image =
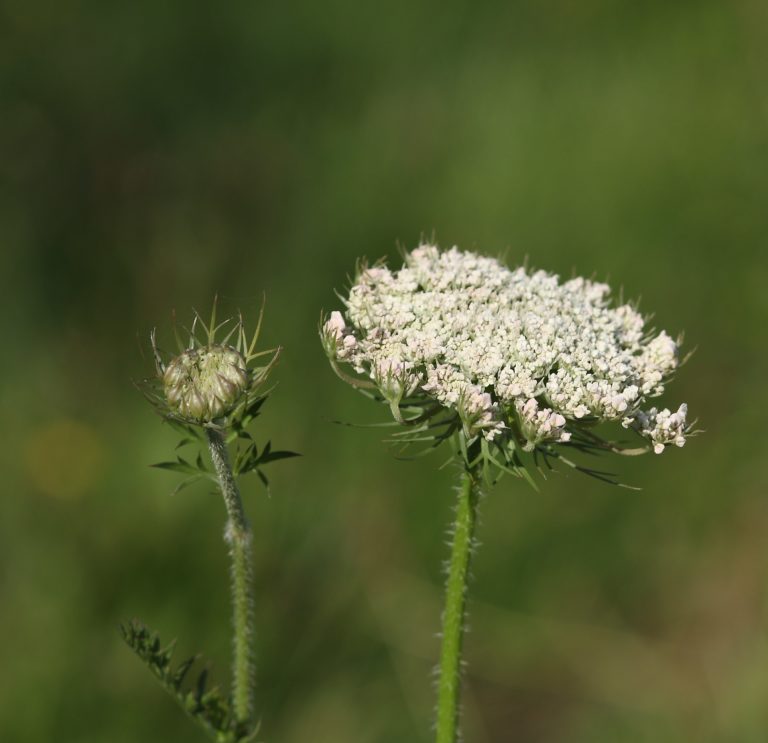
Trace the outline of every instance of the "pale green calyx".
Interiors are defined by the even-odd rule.
[[[225,415],[235,407],[248,387],[248,373],[245,360],[239,352],[230,346],[214,345],[185,351],[170,362],[162,376],[163,387],[168,406],[182,417],[205,421],[212,421]]]

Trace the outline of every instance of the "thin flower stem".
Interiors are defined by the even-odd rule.
[[[461,673],[461,657],[464,628],[467,585],[477,516],[477,509],[480,493],[472,472],[466,469],[462,476],[453,532],[453,541],[448,573],[442,631],[442,642],[438,688],[438,699],[436,733],[436,743],[454,743],[458,738]]]
[[[251,556],[251,531],[245,513],[238,486],[230,465],[226,444],[221,434],[213,429],[207,429],[209,448],[229,517],[224,538],[230,547],[234,624],[233,703],[237,722],[244,725],[251,721],[253,702],[254,672],[252,650],[253,634],[253,610]]]

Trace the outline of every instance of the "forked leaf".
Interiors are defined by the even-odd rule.
[[[215,686],[208,688],[208,670],[204,667],[191,686],[186,689],[185,682],[192,667],[199,658],[194,656],[183,661],[174,667],[172,660],[175,645],[175,641],[163,649],[158,635],[134,619],[130,623],[120,625],[120,631],[126,643],[147,666],[163,687],[176,701],[190,718],[216,743],[244,743],[254,740],[259,725],[246,725],[238,723],[229,699]]]
[[[198,475],[194,475],[183,480],[170,492],[172,496],[177,494],[188,487],[201,479],[205,479],[205,475],[199,474]]]

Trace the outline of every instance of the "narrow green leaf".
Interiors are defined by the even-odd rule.
[[[205,462],[202,456],[202,452],[198,452],[198,455],[196,461],[196,466],[199,471],[207,474],[209,471]]]
[[[188,487],[201,479],[205,477],[201,474],[196,474],[180,482],[171,492],[172,496],[177,494]]]
[[[185,474],[197,474],[197,469],[187,462],[183,460],[173,462],[172,461],[166,462],[162,462],[150,465],[155,468],[178,472]]]
[[[292,458],[301,456],[301,454],[292,451],[282,450],[284,451],[263,452],[259,460],[259,464],[263,464],[284,459]]]
[[[270,486],[269,481],[265,474],[259,469],[256,469],[255,471],[257,475],[269,493],[270,491]]]

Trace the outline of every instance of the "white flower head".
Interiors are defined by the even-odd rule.
[[[564,416],[548,408],[540,408],[538,401],[532,398],[524,402],[518,399],[515,403],[519,415],[521,431],[525,439],[524,450],[532,451],[539,442],[546,441],[559,442],[564,443],[570,441],[571,433],[565,430],[566,420]]]
[[[686,435],[688,431],[687,416],[687,404],[682,404],[675,413],[666,408],[660,411],[653,407],[647,412],[639,411],[632,417],[628,417],[622,422],[625,427],[632,427],[643,436],[651,441],[655,454],[661,454],[667,445],[674,445],[678,447],[684,447],[686,440]]]
[[[457,410],[462,421],[466,435],[470,440],[480,433],[487,441],[492,441],[503,432],[505,425],[500,418],[500,407],[493,402],[491,395],[475,385],[467,385],[460,395],[457,404]]]
[[[390,405],[405,397],[423,398],[425,408],[436,403],[459,418],[467,437],[480,436],[496,444],[514,439],[528,451],[542,444],[565,444],[588,423],[602,420],[625,421],[655,445],[674,430],[673,443],[684,440],[685,428],[673,414],[655,413],[653,426],[633,423],[651,415],[639,412],[645,399],[662,394],[665,382],[678,364],[678,344],[665,332],[654,335],[646,330],[644,318],[631,305],[611,306],[609,286],[579,277],[561,284],[557,276],[542,271],[510,270],[498,260],[453,248],[442,252],[434,245],[423,244],[406,256],[404,266],[394,271],[382,265],[361,270],[345,301],[345,316],[335,311],[322,328],[323,343],[333,360],[342,360],[370,379]]]
[[[382,395],[386,400],[397,404],[405,397],[412,395],[417,389],[421,381],[420,377],[409,372],[412,364],[385,357],[377,360],[373,365],[371,375]]]
[[[325,350],[328,356],[334,359],[343,360],[350,358],[357,346],[357,339],[350,329],[348,329],[340,311],[332,311],[330,318],[321,325],[321,339]]]

